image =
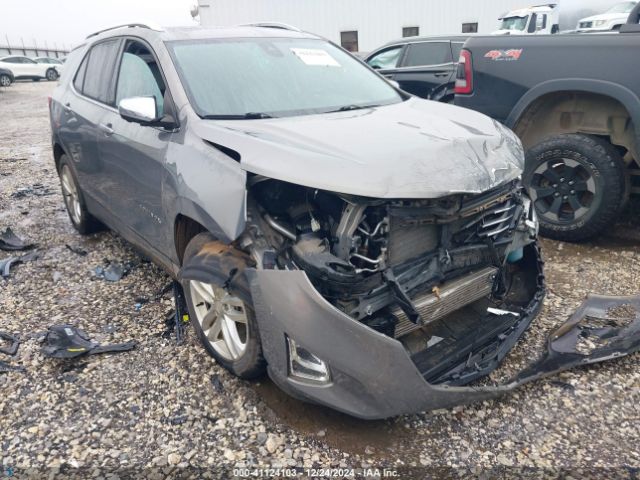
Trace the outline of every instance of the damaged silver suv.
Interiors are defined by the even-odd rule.
[[[292,395],[365,418],[378,418],[488,397],[489,393],[463,386],[493,371],[535,317],[544,294],[542,264],[536,244],[538,220],[519,182],[523,161],[522,145],[512,132],[482,114],[409,96],[342,49],[321,38],[294,29],[255,25],[221,29],[181,28],[161,30],[136,23],[93,34],[68,57],[65,75],[50,104],[54,155],[69,216],[79,233],[88,233],[101,224],[111,227],[182,282],[191,318],[206,351],[232,373],[247,379],[267,371],[275,383]]]

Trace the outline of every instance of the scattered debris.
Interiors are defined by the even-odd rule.
[[[78,255],[83,257],[88,255],[87,251],[78,246],[72,246],[68,244],[65,244],[66,248],[70,251]]]
[[[94,273],[97,278],[100,278],[110,282],[117,282],[127,275],[137,265],[130,262],[127,262],[123,264],[118,262],[112,262],[105,260],[106,267],[99,266],[94,269]]]
[[[224,390],[224,386],[221,381],[218,374],[211,374],[210,379],[211,383],[214,389],[217,393],[222,393]]]
[[[15,234],[11,228],[7,227],[5,231],[0,234],[0,249],[7,251],[13,251],[32,249],[35,245],[31,243],[27,243]]]
[[[49,328],[42,349],[44,355],[51,358],[73,358],[84,355],[88,355],[112,352],[121,352],[131,350],[136,346],[136,342],[132,341],[118,344],[104,345],[91,341],[84,331],[71,325],[54,325]]]
[[[25,371],[25,368],[21,366],[15,366],[3,361],[0,361],[0,373],[4,373],[12,371]]]
[[[50,188],[40,183],[31,185],[31,187],[26,187],[20,188],[11,194],[11,197],[17,199],[26,197],[30,195],[37,196],[45,196],[55,194],[50,189]]]
[[[38,259],[40,255],[36,250],[27,254],[20,256],[13,256],[0,260],[0,276],[5,279],[10,276],[10,270],[12,266],[20,263],[24,263],[36,260]]]
[[[18,350],[20,344],[20,340],[15,336],[11,334],[4,332],[0,331],[0,339],[10,343],[7,347],[0,346],[0,353],[12,356],[16,354]]]
[[[179,282],[175,281],[172,284],[174,296],[175,308],[174,312],[170,313],[165,320],[165,322],[167,329],[163,334],[163,338],[168,338],[174,331],[176,338],[176,345],[182,345],[184,341],[186,325],[189,323],[189,316],[183,289]]]

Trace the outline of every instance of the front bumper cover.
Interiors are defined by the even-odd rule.
[[[427,383],[400,342],[376,331],[351,318],[327,302],[315,289],[303,271],[258,270],[247,269],[269,375],[277,385],[292,396],[327,406],[360,418],[374,419],[447,407],[495,398],[535,379],[582,364],[593,363],[628,354],[640,348],[640,321],[636,315],[630,326],[623,328],[607,327],[596,329],[583,325],[583,319],[605,318],[607,309],[623,304],[631,304],[640,313],[640,297],[590,297],[570,319],[549,337],[546,353],[536,362],[505,384],[486,387],[461,387]],[[321,385],[299,381],[289,376],[285,335],[292,337],[298,343],[329,363],[332,376],[331,383]],[[526,313],[508,334],[491,361],[486,364],[482,373],[487,374],[495,368],[524,332],[540,308],[543,294],[534,297]],[[600,339],[601,347],[593,350],[587,355],[577,352],[576,346],[586,329]]]

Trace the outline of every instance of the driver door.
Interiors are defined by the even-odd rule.
[[[371,67],[387,78],[393,80],[397,71],[397,67],[402,57],[406,45],[397,45],[382,50],[374,54],[365,61]]]
[[[157,117],[163,117],[166,85],[151,47],[139,40],[127,39],[120,58],[115,93],[114,109],[104,116],[99,127],[99,155],[106,180],[105,188],[112,211],[128,230],[132,231],[145,246],[154,250],[161,249],[166,220],[163,209],[162,190],[166,153],[172,133],[162,128],[142,125],[124,120],[117,110],[120,101],[125,98],[151,96],[155,98]]]

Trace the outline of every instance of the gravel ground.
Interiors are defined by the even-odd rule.
[[[38,244],[39,260],[14,267],[8,281],[0,281],[0,329],[20,335],[24,342],[15,358],[0,354],[0,359],[27,370],[0,374],[0,475],[22,478],[44,474],[82,478],[138,475],[153,478],[183,476],[229,478],[236,467],[356,468],[358,478],[368,472],[362,468],[387,468],[401,478],[420,478],[437,475],[556,477],[562,471],[574,477],[636,477],[640,467],[640,376],[638,355],[566,373],[525,386],[516,393],[495,401],[373,422],[360,421],[320,407],[304,404],[282,394],[266,378],[259,382],[245,382],[232,377],[210,359],[198,345],[191,330],[184,346],[176,346],[163,320],[173,307],[170,295],[156,296],[169,280],[160,269],[144,261],[119,237],[109,231],[82,238],[74,231],[65,212],[51,153],[46,99],[55,84],[27,82],[0,91],[0,229],[10,226],[20,235]],[[587,293],[634,294],[640,281],[638,223],[629,210],[607,235],[590,244],[574,245],[543,240],[550,290],[540,317],[492,378],[499,379],[536,358],[547,335],[577,307]],[[40,353],[39,334],[53,323],[72,323],[84,329],[91,337],[105,343],[137,340],[138,347],[130,352],[87,357],[73,361],[46,360]],[[131,262],[136,265],[128,276],[113,284],[95,277],[93,270],[107,261]],[[70,251],[66,245],[87,250],[86,257]],[[150,299],[138,311],[135,305],[141,296]],[[302,475],[321,476],[318,471]]]

